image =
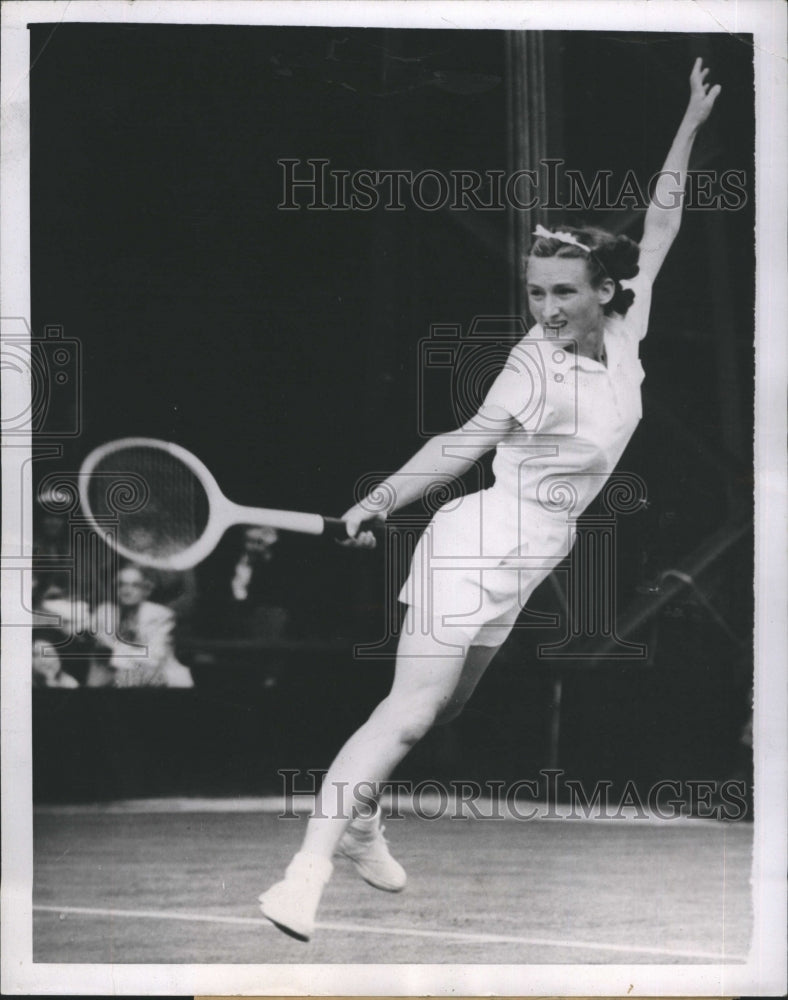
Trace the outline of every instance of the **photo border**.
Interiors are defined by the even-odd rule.
[[[28,24],[42,22],[188,23],[386,27],[713,32],[745,32],[754,34],[756,113],[756,514],[756,658],[754,736],[755,802],[753,876],[754,938],[748,962],[744,966],[584,965],[475,966],[445,965],[57,965],[32,962],[32,790],[30,656],[26,627],[0,628],[3,666],[0,694],[2,705],[2,993],[326,995],[491,995],[771,995],[786,989],[786,787],[788,783],[785,674],[786,374],[786,164],[788,160],[786,82],[786,6],[777,0],[748,0],[747,4],[685,0],[606,2],[503,2],[366,3],[175,0],[168,2],[23,2],[8,0],[2,5],[2,164],[0,178],[0,299],[3,317],[30,319]],[[30,517],[22,517],[22,494],[30,497],[30,438],[3,439],[2,468],[4,483],[24,483],[23,491],[3,490],[2,621],[15,622],[19,611],[21,567],[28,565],[32,539],[20,535],[19,524],[29,531]],[[4,372],[3,421],[25,407],[24,388]],[[29,608],[30,592],[21,596]]]

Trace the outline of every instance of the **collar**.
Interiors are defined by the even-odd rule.
[[[565,342],[567,347],[558,347],[558,341],[546,336],[542,327],[538,324],[529,331],[529,335],[541,339],[542,343],[548,347],[555,343],[557,350],[562,351],[569,363],[568,368],[595,373],[604,372],[609,369],[611,357],[609,330],[606,323],[603,333],[603,351],[607,364],[598,361],[576,352],[576,341]],[[555,350],[547,350],[543,352],[550,367],[557,372],[567,368],[566,360],[558,362],[553,356]]]

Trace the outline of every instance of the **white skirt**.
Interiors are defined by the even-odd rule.
[[[433,629],[444,639],[456,635],[459,644],[498,646],[506,639],[522,609],[536,588],[567,555],[574,541],[575,528],[565,517],[550,515],[535,504],[517,501],[494,487],[451,502],[437,512],[425,530],[414,552],[409,575],[399,594],[399,600],[417,610],[423,628]]]

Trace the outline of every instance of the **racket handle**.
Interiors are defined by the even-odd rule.
[[[330,517],[323,517],[324,529],[323,533],[324,537],[339,541],[346,541],[349,537],[347,533],[346,524],[344,520],[340,518]],[[376,519],[372,519],[362,523],[360,531],[372,531],[377,539],[382,539],[385,534],[385,529],[382,523]]]

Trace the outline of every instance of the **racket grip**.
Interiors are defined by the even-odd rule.
[[[323,517],[324,529],[323,536],[330,539],[338,541],[346,541],[349,537],[347,533],[346,524],[344,520],[340,518],[330,517]],[[385,536],[385,527],[381,522],[375,519],[371,519],[370,521],[362,523],[360,530],[363,531],[367,530],[372,531],[378,541]]]

